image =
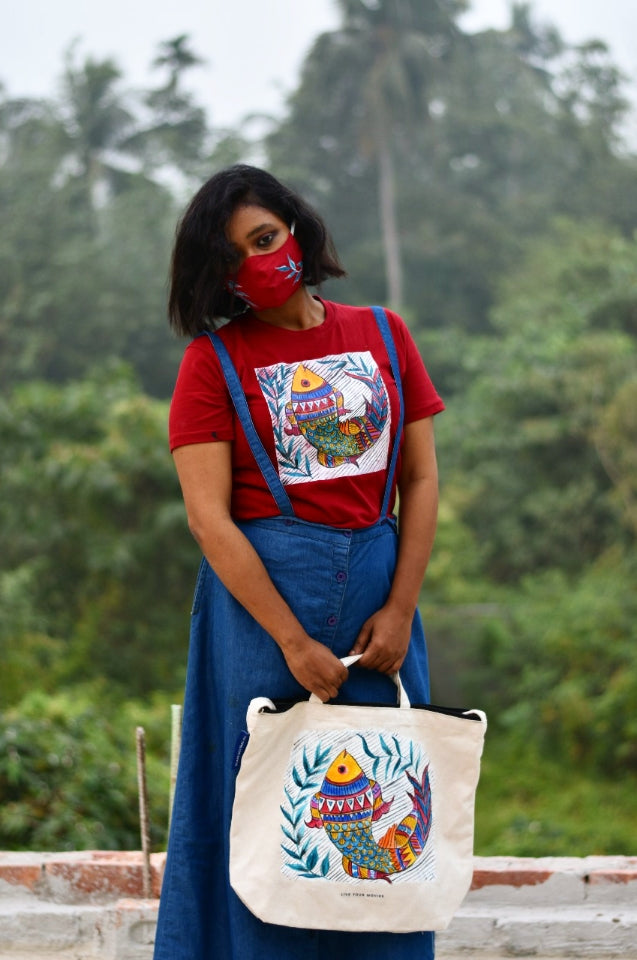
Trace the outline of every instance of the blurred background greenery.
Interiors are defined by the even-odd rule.
[[[441,478],[440,527],[421,603],[431,650],[434,702],[484,708],[490,722],[478,801],[476,853],[534,855],[634,854],[637,775],[637,546],[637,155],[622,135],[629,108],[626,83],[602,42],[573,46],[552,27],[537,27],[529,5],[513,6],[509,28],[468,35],[457,24],[464,2],[434,0],[340,0],[342,26],[315,39],[282,121],[216,129],[183,81],[198,58],[187,36],[168,39],[156,53],[157,87],[132,94],[116,63],[68,55],[55,99],[0,98],[0,441],[2,445],[0,525],[0,849],[126,848],[139,846],[134,739],[137,724],[146,727],[154,846],[165,844],[171,702],[181,702],[187,650],[188,610],[199,554],[189,535],[166,439],[168,403],[183,345],[169,334],[165,318],[166,275],[174,225],[190,193],[217,168],[239,160],[259,163],[299,189],[326,216],[350,278],[325,285],[324,295],[347,302],[388,304],[403,312],[448,409],[436,422]]]

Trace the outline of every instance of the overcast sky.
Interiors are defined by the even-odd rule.
[[[10,5],[5,1],[0,32],[0,79],[12,96],[52,94],[62,69],[64,52],[74,38],[79,38],[79,53],[100,58],[112,56],[121,67],[129,85],[143,86],[154,81],[147,68],[160,41],[189,33],[193,47],[207,63],[191,72],[190,85],[215,126],[233,125],[250,112],[281,114],[286,94],[294,88],[302,61],[316,35],[337,25],[339,19],[335,0],[180,0],[169,4],[156,0],[108,0],[102,4],[91,0],[21,0]],[[538,19],[555,24],[570,43],[598,36],[610,45],[616,62],[631,77],[634,97],[637,101],[637,0],[530,0]],[[466,30],[505,26],[509,19],[509,0],[473,0],[471,13],[462,20]]]

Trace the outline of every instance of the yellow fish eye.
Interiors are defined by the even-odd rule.
[[[322,377],[303,365],[301,363],[297,368],[294,375],[292,385],[292,390],[297,393],[301,393],[306,391],[315,390],[325,385],[326,381]]]
[[[343,750],[332,763],[327,772],[327,777],[332,783],[343,784],[349,783],[358,779],[363,773],[362,769],[357,762],[354,757]]]

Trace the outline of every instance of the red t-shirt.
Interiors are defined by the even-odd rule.
[[[258,435],[276,468],[298,518],[341,528],[360,528],[378,521],[391,449],[398,421],[398,395],[385,347],[371,309],[322,301],[326,312],[323,324],[300,332],[275,327],[250,314],[230,322],[218,331],[237,369]],[[171,450],[183,445],[232,440],[233,488],[231,510],[234,519],[243,520],[275,516],[279,511],[252,454],[236,414],[217,356],[207,336],[200,336],[188,344],[181,364],[170,409],[169,428]],[[397,314],[387,311],[398,357],[404,395],[405,423],[432,416],[444,409],[406,325]],[[395,483],[388,510],[393,509]],[[396,474],[401,473],[399,455]]]

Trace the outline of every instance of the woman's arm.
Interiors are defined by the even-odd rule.
[[[336,656],[326,647],[308,635],[284,599],[276,589],[256,551],[231,518],[230,511],[232,475],[230,441],[189,445],[177,448],[173,454],[183,494],[190,530],[212,568],[229,591],[278,644],[292,673],[299,683],[325,701],[336,696],[341,685],[347,677],[347,671]]]
[[[384,606],[365,622],[351,652],[363,654],[358,665],[388,673],[396,672],[400,667],[407,653],[413,617],[434,541],[438,504],[438,484],[433,425],[433,417],[406,424],[404,432],[401,475],[398,486],[400,495],[399,512],[399,543],[397,564],[389,596]]]

